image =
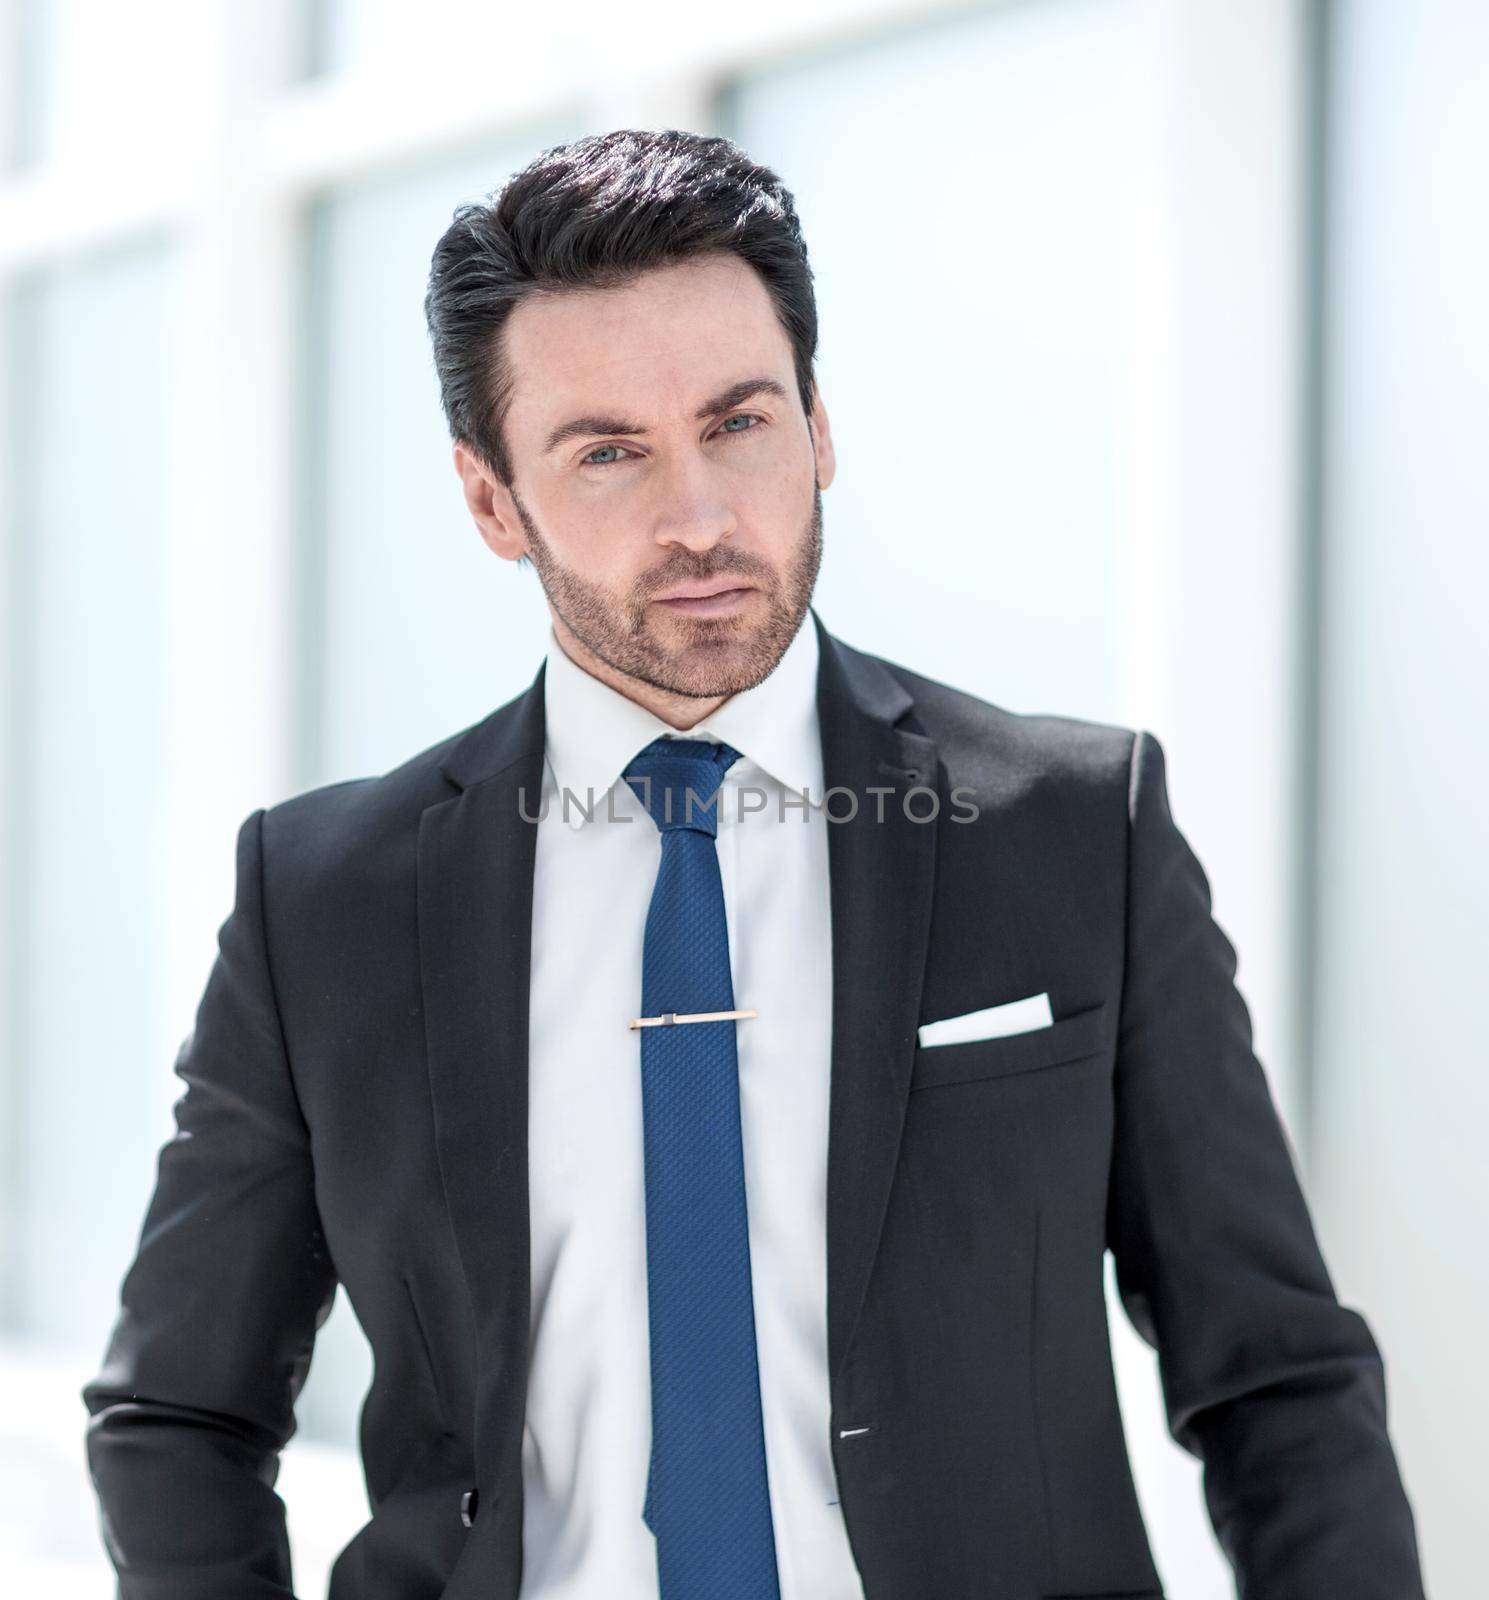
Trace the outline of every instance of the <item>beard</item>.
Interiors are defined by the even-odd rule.
[[[763,681],[777,665],[806,617],[823,555],[821,487],[814,487],[812,511],[794,554],[780,572],[762,558],[720,543],[704,556],[682,550],[619,597],[563,565],[554,556],[513,487],[510,492],[528,539],[533,566],[550,605],[582,645],[615,670],[667,693],[711,700],[738,693]],[[679,584],[717,577],[734,573],[759,591],[765,602],[765,616],[754,620],[744,613],[717,617],[677,615],[669,618],[672,644],[652,620],[654,597]]]

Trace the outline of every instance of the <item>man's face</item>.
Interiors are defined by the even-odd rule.
[[[725,697],[760,682],[773,669],[805,617],[821,560],[821,497],[832,475],[831,442],[819,400],[810,429],[798,398],[791,347],[761,279],[737,256],[715,255],[646,273],[627,287],[534,297],[518,305],[505,328],[505,350],[515,383],[503,433],[514,477],[508,502],[497,487],[492,504],[503,540],[481,529],[500,555],[530,555],[556,621],[611,668],[669,693],[702,698]]]

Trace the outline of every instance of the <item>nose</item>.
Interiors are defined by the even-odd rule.
[[[677,544],[701,553],[735,532],[737,518],[713,467],[701,455],[694,459],[686,459],[673,464],[662,487],[662,501],[656,518],[655,539],[659,545]]]

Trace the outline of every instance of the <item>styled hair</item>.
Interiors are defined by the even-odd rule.
[[[585,137],[544,151],[483,202],[461,206],[434,250],[424,306],[443,405],[452,438],[474,449],[504,486],[512,483],[512,464],[502,432],[515,381],[500,336],[512,309],[528,296],[585,288],[620,287],[651,270],[714,251],[731,251],[759,273],[793,349],[796,380],[804,411],[811,412],[817,321],[811,272],[793,198],[774,172],[753,162],[731,140],[673,129],[654,131],[623,129]]]

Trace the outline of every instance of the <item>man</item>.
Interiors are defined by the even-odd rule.
[[[1204,872],[1169,814],[1162,747],[1149,732],[1006,711],[842,643],[811,608],[834,445],[813,373],[817,318],[794,204],[778,179],[722,139],[624,130],[546,152],[488,204],[462,210],[436,249],[426,307],[465,500],[494,554],[533,565],[551,612],[550,650],[527,691],[384,776],[333,785],[253,813],[239,831],[237,899],[178,1071],[186,1083],[102,1371],[86,1387],[88,1456],[125,1597],[289,1595],[292,1582],[276,1463],[335,1283],[344,1284],[377,1360],[361,1431],[372,1518],[336,1562],[333,1599],[910,1600],[1161,1595],[1123,1444],[1102,1291],[1106,1248],[1134,1325],[1159,1350],[1170,1430],[1205,1463],[1208,1509],[1244,1594],[1275,1600],[1402,1600],[1422,1593],[1412,1517],[1387,1434],[1381,1361],[1365,1322],[1335,1299],[1266,1085]]]

